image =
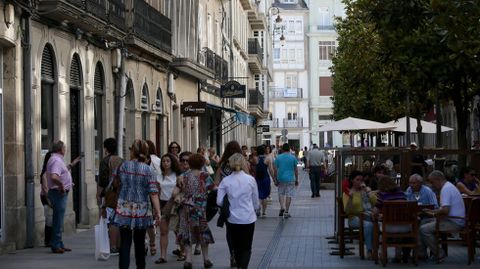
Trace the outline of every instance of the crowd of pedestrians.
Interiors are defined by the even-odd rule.
[[[289,208],[299,182],[297,167],[297,157],[291,153],[289,144],[284,144],[279,152],[269,145],[254,147],[241,146],[237,141],[231,141],[225,145],[224,153],[219,157],[213,148],[199,147],[194,154],[188,151],[182,151],[180,145],[174,141],[169,144],[167,153],[160,157],[153,142],[136,139],[129,148],[129,154],[124,160],[117,155],[117,141],[113,138],[109,138],[104,141],[104,157],[100,163],[97,181],[97,203],[99,207],[99,216],[107,220],[111,255],[119,255],[119,268],[129,268],[131,246],[133,245],[136,268],[146,268],[146,255],[157,255],[157,239],[159,239],[159,257],[154,263],[159,264],[168,263],[169,232],[174,232],[177,244],[172,246],[172,253],[177,256],[177,261],[183,261],[183,268],[192,268],[192,255],[202,255],[205,269],[213,266],[208,253],[209,245],[216,242],[209,226],[214,214],[219,207],[226,225],[226,238],[230,253],[230,264],[232,268],[247,268],[249,264],[256,220],[267,216],[267,207],[271,198],[271,184],[278,186],[280,209],[279,216],[286,218],[290,217]],[[64,159],[66,147],[62,141],[56,141],[51,151],[45,157],[41,177],[42,192],[41,198],[45,208],[46,223],[45,228],[45,245],[51,248],[53,253],[60,254],[72,250],[63,245],[62,236],[63,224],[68,194],[73,187],[70,169],[81,161],[80,156],[66,166]]]

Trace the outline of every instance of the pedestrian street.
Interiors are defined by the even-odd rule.
[[[278,216],[279,207],[275,187],[272,188],[272,200],[267,210],[267,217],[258,219],[256,223],[251,260],[248,268],[269,268],[276,269],[299,268],[348,268],[363,269],[382,268],[381,265],[375,265],[373,261],[361,260],[357,254],[357,249],[352,250],[356,255],[346,256],[342,260],[337,256],[330,255],[331,247],[336,247],[336,244],[329,244],[326,238],[334,234],[334,190],[321,190],[321,198],[310,198],[310,194],[308,174],[300,169],[300,184],[297,191],[297,197],[293,200],[290,212],[292,217],[284,220]],[[58,268],[69,269],[92,268],[118,268],[118,256],[113,256],[107,261],[95,261],[94,256],[95,245],[93,228],[87,230],[78,230],[75,235],[65,237],[66,246],[71,247],[74,251],[62,255],[52,254],[49,248],[37,248],[20,250],[0,256],[0,269],[21,268],[47,269]],[[228,251],[224,229],[216,227],[215,218],[210,224],[216,243],[210,246],[210,256],[215,268],[229,268]],[[480,261],[478,253],[474,264],[468,266],[466,260],[466,248],[462,246],[449,246],[449,256],[444,263],[438,265],[431,262],[420,262],[417,268],[478,268]],[[147,268],[182,268],[183,262],[176,261],[172,254],[174,238],[171,234],[168,252],[167,263],[159,265],[153,263],[159,256],[147,256]],[[396,264],[388,263],[387,268],[415,268],[414,264]],[[193,256],[193,268],[203,268],[201,256]],[[132,247],[132,257],[130,268],[135,268]],[[393,257],[393,247],[389,251],[389,256]],[[354,243],[347,246],[354,247],[359,244]]]

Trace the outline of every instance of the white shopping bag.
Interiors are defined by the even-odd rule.
[[[98,225],[95,225],[95,259],[100,261],[104,261],[109,259],[110,255],[110,249],[109,238],[108,233],[107,220],[102,217],[101,217]]]

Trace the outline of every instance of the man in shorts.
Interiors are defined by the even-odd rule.
[[[286,218],[290,218],[289,209],[291,203],[291,199],[295,196],[295,189],[299,182],[298,179],[298,175],[297,166],[298,162],[295,156],[290,153],[290,147],[288,143],[284,143],[282,147],[282,153],[275,159],[274,166],[274,175],[273,179],[276,186],[278,187],[279,201],[281,209],[280,208],[279,216]]]

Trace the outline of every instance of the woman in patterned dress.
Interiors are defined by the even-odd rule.
[[[200,243],[202,250],[205,269],[213,266],[208,256],[208,244],[214,243],[213,236],[208,226],[206,215],[207,196],[209,191],[213,190],[215,186],[212,179],[208,173],[201,170],[205,163],[205,158],[200,154],[194,154],[189,157],[188,161],[190,169],[177,179],[183,195],[182,205],[179,214],[179,228],[177,236],[177,243],[184,246],[184,250],[186,257],[184,268],[192,268],[192,256],[191,245]]]
[[[130,148],[130,161],[126,161],[120,165],[115,174],[120,178],[121,183],[121,187],[116,210],[113,219],[113,223],[120,228],[120,239],[121,243],[120,247],[119,264],[119,269],[129,268],[130,260],[130,251],[133,237],[135,252],[136,268],[145,268],[146,264],[145,259],[145,237],[147,228],[160,220],[160,211],[158,193],[158,184],[150,166],[146,164],[148,152],[148,146],[146,142],[142,140],[136,139]],[[151,203],[153,206],[153,217],[152,212]]]

